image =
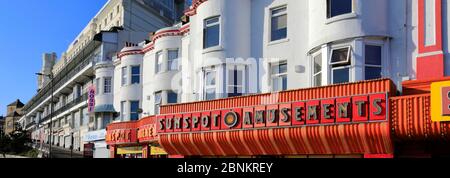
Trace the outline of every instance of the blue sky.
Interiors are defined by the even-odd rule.
[[[96,14],[108,0],[0,0],[0,67],[0,115],[6,115],[6,105],[18,99],[25,103],[29,100],[36,94],[37,84],[37,78],[34,74],[40,70],[42,61],[41,58],[43,52],[56,52],[58,57],[66,50],[69,45],[87,24],[92,17]]]

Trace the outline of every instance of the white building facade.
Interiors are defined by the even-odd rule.
[[[122,49],[116,63],[141,60],[142,89],[136,89],[129,93],[127,88],[115,87],[115,92],[121,95],[115,97],[115,108],[121,108],[121,103],[130,100],[138,100],[142,111],[141,117],[158,114],[159,106],[167,104],[209,100],[258,93],[274,92],[293,89],[315,87],[381,78],[391,78],[401,92],[401,82],[414,79],[448,75],[450,71],[448,56],[448,33],[446,21],[448,17],[446,1],[434,0],[411,0],[399,1],[377,0],[320,0],[308,1],[286,0],[195,0],[185,15],[190,18],[183,23],[157,31],[151,39],[144,44]],[[420,45],[426,48],[438,45],[443,42],[441,48],[430,52],[419,51]],[[434,73],[427,68],[431,65],[438,66]],[[142,97],[138,99],[136,93],[141,90]],[[442,8],[442,14],[435,13]],[[116,73],[121,69],[116,66]],[[128,97],[123,95],[124,91]]]
[[[28,130],[32,131],[32,139],[38,142],[50,144],[67,149],[72,149],[80,153],[84,151],[84,144],[94,144],[93,151],[93,157],[98,158],[108,157],[109,153],[105,141],[106,125],[113,121],[118,114],[113,105],[115,81],[114,66],[113,62],[118,52],[126,46],[126,42],[138,42],[147,37],[152,32],[164,27],[170,26],[179,19],[180,11],[184,10],[185,1],[174,0],[161,2],[159,1],[109,0],[95,16],[62,55],[56,63],[56,54],[44,54],[43,59],[43,68],[38,82],[39,86],[38,92],[25,106],[25,114],[19,122]]]

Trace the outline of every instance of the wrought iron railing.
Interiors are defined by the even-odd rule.
[[[83,95],[68,103],[64,106],[53,112],[53,117],[55,117],[60,114],[73,107],[83,102],[87,102],[88,98],[88,93],[83,94]],[[49,115],[45,117],[41,120],[41,122],[45,122],[45,121],[49,120],[51,115]]]

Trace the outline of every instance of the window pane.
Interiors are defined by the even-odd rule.
[[[228,88],[229,94],[228,92],[228,97],[242,96],[242,87],[233,86],[229,86]]]
[[[111,123],[111,116],[108,114],[104,114],[103,117],[102,128],[101,129],[107,128],[106,127],[107,125]]]
[[[286,38],[287,36],[287,15],[282,15],[280,16],[272,17],[271,24],[271,41],[274,41]]]
[[[283,92],[285,90],[287,90],[287,76],[282,76],[282,88]]]
[[[157,73],[161,72],[162,66],[162,53],[161,51],[157,53],[156,56],[156,67],[155,72]]]
[[[365,54],[366,64],[375,65],[381,65],[382,53],[382,47],[380,46],[366,45],[365,48]]]
[[[316,74],[320,72],[321,72],[322,68],[322,54],[318,54],[318,55],[314,57],[314,74]]]
[[[349,50],[349,48],[344,48],[340,49],[334,49],[332,53],[331,63],[346,62],[348,58]]]
[[[168,55],[168,63],[169,71],[173,71],[178,70],[178,50],[169,50]]]
[[[206,27],[204,30],[204,49],[215,46],[217,46],[219,45],[220,27],[219,25],[212,25],[214,26]]]
[[[219,22],[219,18],[217,17],[213,18],[212,18],[205,20],[207,22],[204,24],[208,25]]]
[[[132,69],[132,75],[140,75],[140,67],[138,66],[133,66]]]
[[[134,84],[139,84],[140,82],[140,66],[133,66],[132,69],[132,74],[131,83]]]
[[[344,68],[342,69],[334,69],[333,72],[333,84],[336,84],[349,82],[349,68]]]
[[[366,78],[364,79],[369,80],[374,79],[378,79],[382,77],[381,72],[381,67],[366,67],[365,70],[365,74]]]
[[[161,104],[162,102],[162,95],[161,97],[162,92],[158,92],[156,93],[155,94],[155,103],[157,104]]]
[[[322,74],[317,74],[319,75],[314,76],[314,86],[317,87],[321,86],[322,84],[321,79],[322,81]]]
[[[284,64],[274,65],[273,64],[271,71],[272,71],[272,75],[275,74],[280,74],[287,73],[287,63],[282,63]]]
[[[352,0],[327,0],[327,17],[329,18],[344,14],[351,13],[352,11]]]
[[[121,106],[120,111],[121,116],[120,116],[122,121],[123,121],[125,113],[124,114],[125,110],[124,111],[125,107],[125,102],[121,102],[121,104],[120,108]]]
[[[127,67],[123,67],[122,70],[122,86],[126,85],[127,81],[126,77],[127,75]]]
[[[209,88],[211,89],[206,89],[206,98],[204,99],[208,100],[212,100],[216,98],[216,93],[215,88]]]
[[[137,101],[132,101],[130,104],[130,118],[133,122],[133,120],[138,120],[139,118],[138,110],[139,108],[139,102]]]
[[[214,85],[215,85],[216,82],[215,79],[216,78],[215,73],[214,71],[211,71],[206,73],[206,78],[205,76],[206,80],[206,84],[207,86]]]
[[[240,85],[240,87],[243,83],[243,71],[241,70],[229,70],[228,73],[229,74],[228,79],[228,85]]]
[[[177,103],[178,101],[178,94],[174,92],[168,92],[168,103],[170,104]]]
[[[111,93],[112,79],[110,78],[105,78],[104,81],[104,93]]]
[[[272,79],[272,90],[275,91],[282,91],[287,90],[287,76],[278,76],[280,77],[276,77]]]

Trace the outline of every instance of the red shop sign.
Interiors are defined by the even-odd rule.
[[[197,132],[217,130],[251,129],[260,128],[287,127],[292,127],[322,125],[330,125],[356,123],[379,122],[387,121],[387,108],[388,104],[387,93],[373,94],[313,100],[257,106],[242,108],[235,108],[211,111],[200,111],[188,113],[177,113],[157,116],[157,133]]]

